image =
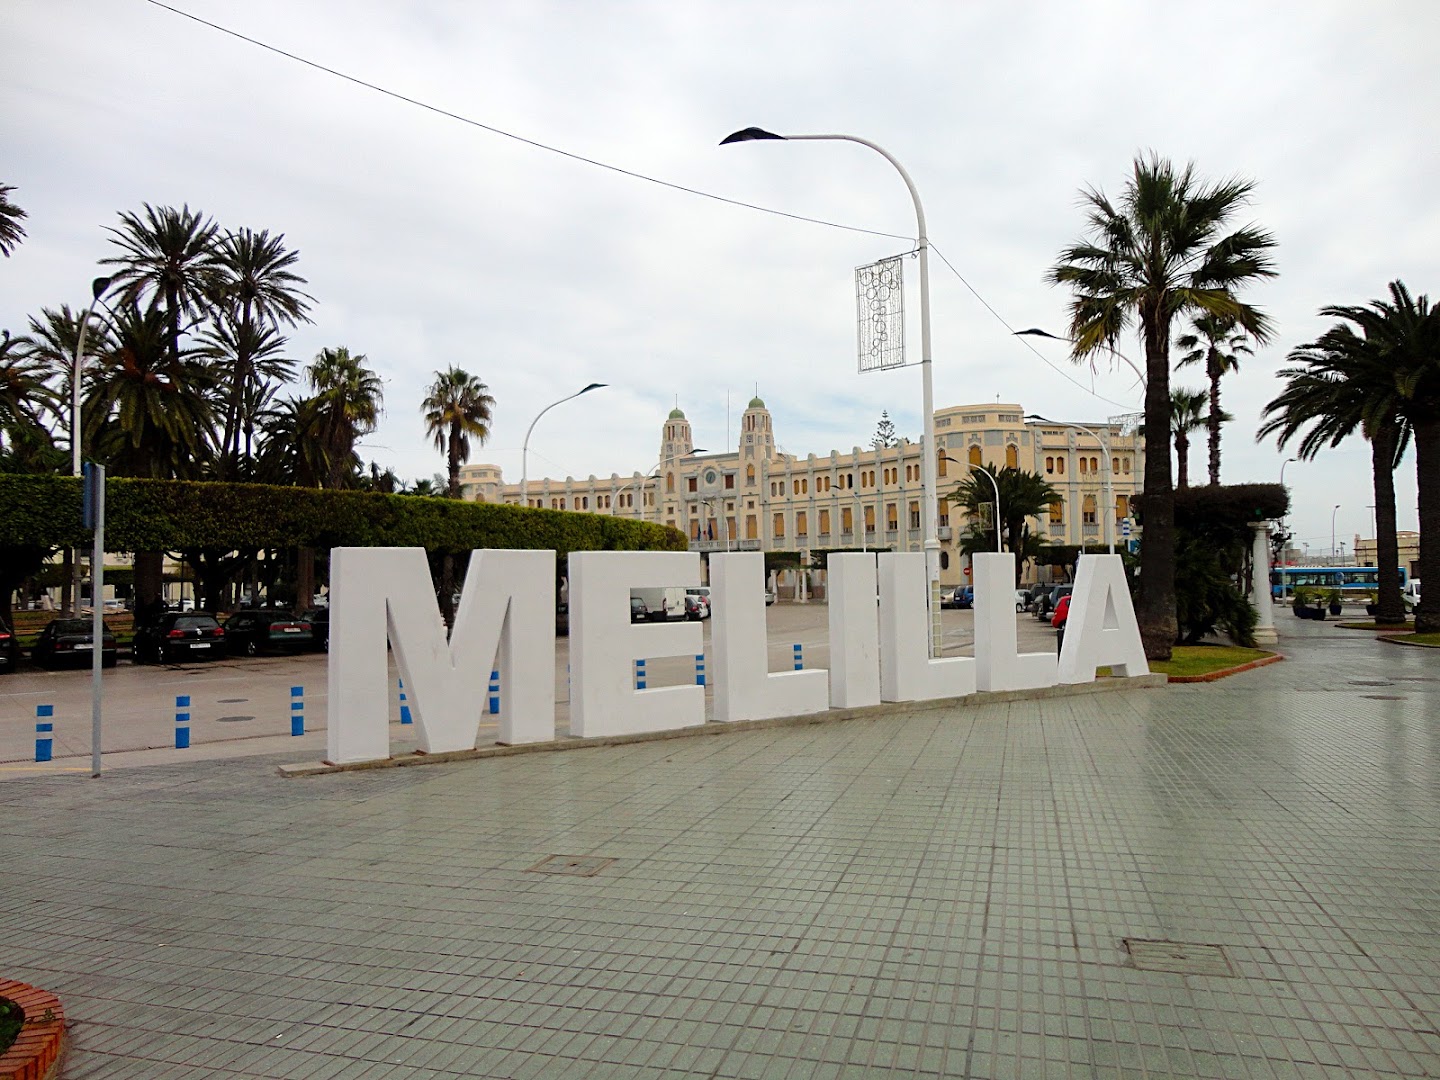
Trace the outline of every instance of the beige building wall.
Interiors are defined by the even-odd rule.
[[[1396,535],[1399,559],[1399,565],[1404,568],[1411,578],[1419,573],[1419,533],[1410,531],[1397,531]],[[1374,538],[1364,539],[1355,534],[1353,548],[1355,555],[1353,564],[1359,566],[1377,566],[1377,542]]]
[[[903,439],[895,447],[796,456],[777,451],[771,412],[757,396],[741,416],[739,446],[733,452],[693,455],[692,427],[680,409],[672,410],[662,427],[657,466],[649,472],[621,476],[530,480],[522,497],[518,484],[506,484],[497,465],[478,464],[461,467],[461,482],[465,498],[582,512],[604,513],[672,525],[689,537],[691,550],[802,551],[865,546],[872,550],[923,551],[921,445]],[[968,581],[958,542],[970,523],[967,511],[945,499],[968,477],[971,463],[997,468],[1012,464],[1043,476],[1062,496],[1049,513],[1030,521],[1031,531],[1056,543],[1100,545],[1105,542],[1105,449],[1096,437],[1063,422],[1030,422],[1019,404],[992,403],[944,408],[935,413],[937,442],[943,456],[937,460],[942,584],[953,585]],[[1084,425],[1110,441],[1116,543],[1143,475],[1142,446],[1133,436],[1099,422]]]

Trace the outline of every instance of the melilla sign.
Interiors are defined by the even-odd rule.
[[[837,554],[828,559],[830,670],[768,672],[763,557],[759,552],[711,556],[713,720],[724,722],[818,713],[829,710],[1093,681],[1100,665],[1125,678],[1149,673],[1121,562],[1114,554],[1081,557],[1061,653],[1019,654],[1013,601],[1014,555],[989,553],[974,556],[975,656],[932,659],[928,654],[927,581],[923,554]],[[328,760],[341,765],[390,757],[387,641],[394,651],[423,750],[432,754],[475,747],[492,669],[500,671],[499,744],[535,743],[555,739],[555,554],[549,551],[475,550],[448,641],[422,548],[338,548],[332,553]],[[636,690],[632,676],[636,659],[697,655],[704,649],[700,624],[631,624],[628,596],[632,588],[699,585],[701,566],[698,552],[583,552],[569,556],[571,735],[601,737],[678,729],[705,724],[705,687],[685,685]]]

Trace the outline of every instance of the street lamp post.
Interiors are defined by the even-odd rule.
[[[92,280],[92,300],[83,315],[79,327],[72,371],[71,433],[72,451],[72,475],[79,477],[82,471],[81,388],[85,342],[89,323],[100,298],[109,287],[113,279],[109,277],[98,277]],[[80,551],[77,547],[72,557],[72,614],[78,616],[80,611],[80,590],[81,584]],[[98,606],[100,598],[92,596],[92,605]]]
[[[1331,560],[1333,566],[1336,553],[1336,528],[1335,523],[1337,514],[1341,504],[1336,504],[1332,511],[1332,533]]]
[[[868,536],[865,530],[864,515],[864,505],[859,492],[852,490],[851,494],[855,501],[859,512],[855,522],[855,531],[859,531],[862,539],[862,553],[868,553]]]
[[[990,482],[995,494],[995,520],[997,544],[995,551],[999,552],[1003,551],[1001,533],[1000,498],[996,478],[983,466],[971,465],[961,461],[946,453],[945,458],[950,462],[970,468],[973,474],[977,472],[986,477]]]
[[[1279,561],[1282,568],[1281,594],[1282,598],[1289,596],[1284,579],[1283,570],[1285,550],[1289,545],[1288,536],[1289,532],[1286,524],[1288,520],[1288,511],[1282,522],[1282,531],[1286,539],[1282,541]],[[1300,460],[1294,456],[1283,461],[1280,472],[1280,485],[1284,490],[1284,483],[1285,469],[1288,464]]]
[[[539,419],[547,412],[563,402],[576,398],[595,389],[602,388],[609,384],[591,383],[582,389],[547,405],[532,421],[527,429],[522,446],[522,475],[520,491],[521,505],[529,505],[526,496],[526,486],[528,478],[528,443],[530,435]]]
[[[938,617],[939,544],[937,513],[937,464],[933,401],[927,228],[922,204],[913,180],[898,160],[878,144],[856,136],[840,134],[800,135],[778,135],[754,126],[733,133],[721,141],[721,145],[750,141],[774,140],[785,141],[843,141],[856,143],[869,148],[883,156],[899,173],[911,196],[917,220],[920,300],[923,439],[922,481],[924,496],[922,508],[922,519],[932,621],[931,654],[937,653]]]
[[[1075,422],[1060,422],[1051,420],[1039,414],[1027,414],[1025,418],[1059,426],[1072,427],[1086,432],[1100,444],[1103,454],[1104,497],[1107,505],[1102,516],[1104,535],[1110,555],[1115,553],[1114,534],[1114,525],[1115,503],[1113,491],[1113,465],[1108,428],[1106,437],[1102,438],[1099,434],[1086,426]],[[1083,550],[1083,534],[1081,538]]]

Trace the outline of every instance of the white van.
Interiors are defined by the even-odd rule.
[[[1411,579],[1407,583],[1402,593],[1403,597],[1407,604],[1414,606],[1418,606],[1420,602],[1420,593],[1421,581],[1418,579]]]
[[[652,621],[684,620],[686,616],[685,602],[686,588],[676,586],[672,587],[639,588],[630,590],[631,597],[643,600],[648,611],[648,618]]]

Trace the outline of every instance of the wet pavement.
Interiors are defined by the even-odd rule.
[[[1280,613],[1284,662],[1210,684],[940,709],[903,709],[873,718],[411,768],[282,780],[274,770],[303,752],[118,768],[97,782],[73,773],[11,774],[0,783],[0,973],[58,992],[74,1025],[66,1077],[958,1077],[1410,1077],[1440,1074],[1440,652],[1399,647]]]

